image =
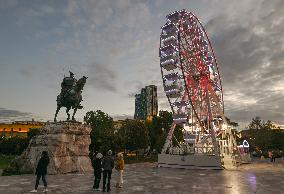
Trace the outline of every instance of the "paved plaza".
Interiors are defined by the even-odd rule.
[[[149,193],[174,194],[193,193],[210,194],[208,193],[225,194],[244,194],[248,193],[273,194],[284,193],[284,165],[280,163],[273,164],[266,162],[243,165],[235,170],[189,170],[162,168],[157,168],[156,164],[146,163],[126,165],[124,177],[124,187],[120,189],[114,187],[117,174],[114,170],[112,181],[111,189],[110,193],[115,193],[126,194],[131,193],[136,194]],[[72,193],[76,194],[85,193],[102,193],[104,192],[92,190],[93,174],[67,174],[65,175],[47,175],[49,193]],[[28,193],[34,188],[35,176],[31,175],[14,176],[0,177],[0,193],[5,194]],[[41,182],[38,192],[42,194],[43,187]]]

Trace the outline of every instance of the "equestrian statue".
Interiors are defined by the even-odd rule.
[[[84,76],[77,81],[75,78],[73,73],[69,71],[70,75],[69,77],[64,77],[64,78],[61,84],[61,91],[60,93],[57,97],[57,109],[55,115],[54,122],[56,122],[57,115],[61,107],[66,107],[67,119],[68,120],[70,120],[70,116],[69,111],[71,108],[75,110],[74,111],[72,117],[72,121],[76,121],[74,117],[77,111],[77,109],[81,109],[84,107],[80,104],[82,100],[82,91],[88,77]]]

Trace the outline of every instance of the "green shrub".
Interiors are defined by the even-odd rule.
[[[40,128],[30,128],[27,134],[27,135],[30,140],[32,137],[37,136],[40,132]]]
[[[0,154],[7,155],[19,155],[27,148],[30,139],[26,138],[12,137],[13,138],[4,139],[0,139]]]
[[[0,155],[0,169],[3,169],[9,166],[9,164],[15,157],[16,156],[10,155]]]

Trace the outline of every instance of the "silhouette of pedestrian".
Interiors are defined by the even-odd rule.
[[[95,157],[93,158],[92,162],[94,169],[94,174],[95,178],[93,187],[96,191],[100,191],[99,186],[101,178],[102,168],[102,162],[101,160],[103,156],[101,153],[97,153]]]
[[[37,175],[36,180],[35,189],[30,192],[36,193],[37,191],[37,190],[39,183],[40,178],[42,178],[42,180],[44,184],[45,190],[44,188],[43,192],[47,192],[48,191],[47,188],[47,183],[45,177],[47,173],[47,167],[49,163],[49,159],[48,152],[43,150],[42,155],[37,165],[36,172],[35,174]]]
[[[103,159],[102,165],[103,169],[103,192],[107,191],[106,190],[106,188],[108,193],[110,190],[110,183],[112,172],[113,167],[114,169],[114,160],[112,156],[112,152],[110,149],[107,153],[107,157],[106,155]],[[106,187],[106,179],[107,180],[107,189]]]
[[[270,152],[269,150],[268,155],[270,159],[270,162],[273,162],[273,154],[271,150]]]
[[[272,155],[272,162],[276,162],[275,161],[276,156],[275,158],[275,152],[273,150]]]

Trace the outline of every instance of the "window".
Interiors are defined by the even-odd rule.
[[[21,131],[21,128],[19,128],[19,131]]]

